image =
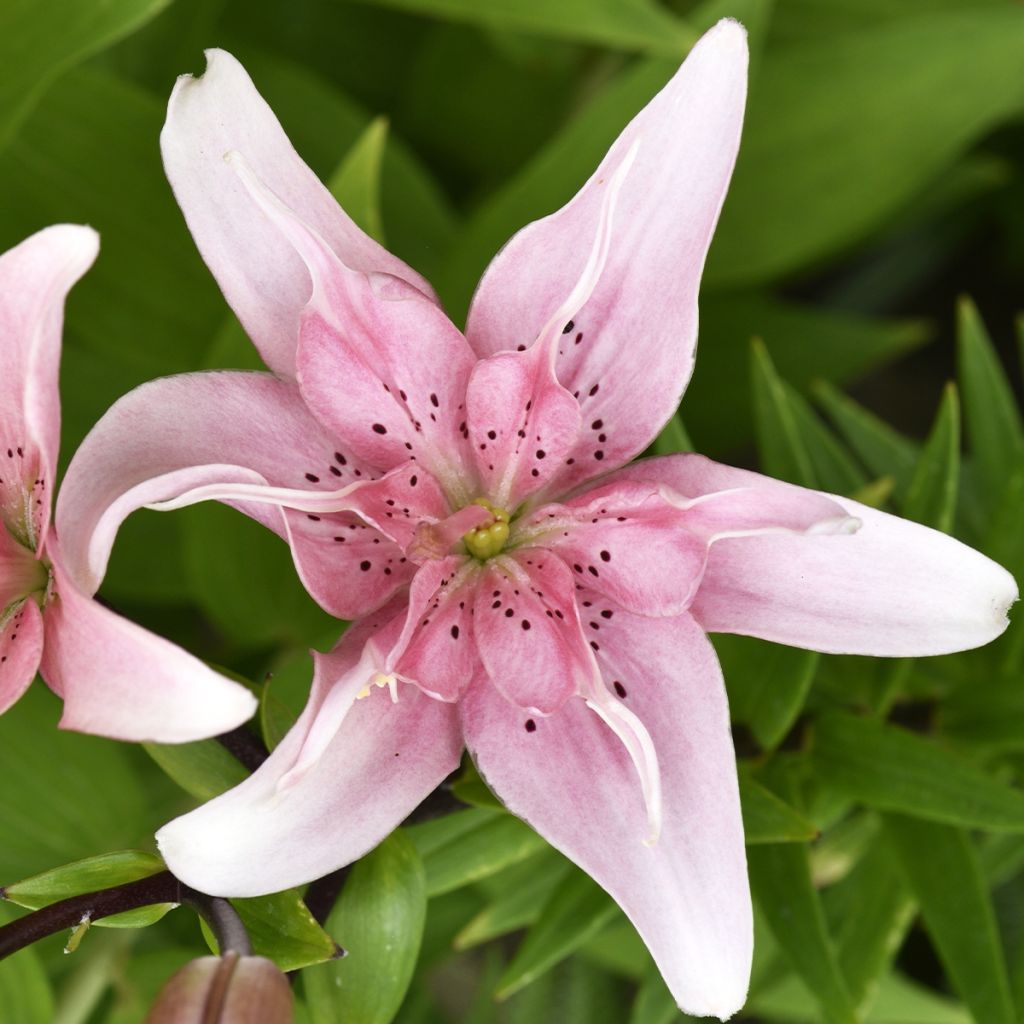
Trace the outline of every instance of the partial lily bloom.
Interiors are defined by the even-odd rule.
[[[96,587],[83,591],[68,576],[50,517],[60,431],[58,376],[64,301],[70,289],[92,264],[98,251],[98,235],[86,226],[60,225],[40,231],[0,257],[0,713],[20,697],[40,669],[50,687],[64,699],[63,727],[122,739],[178,742],[212,735],[238,725],[252,714],[255,700],[247,690],[217,674],[179,648],[115,614],[90,597]]]
[[[563,209],[517,233],[492,262],[477,290],[464,335],[447,319],[425,281],[359,230],[301,161],[238,62],[214,50],[203,78],[178,81],[162,138],[166,171],[200,250],[272,373],[198,373],[146,384],[113,407],[77,453],[57,512],[76,578],[87,587],[102,574],[120,521],[139,506],[172,508],[208,498],[230,502],[286,538],[305,586],[328,612],[355,621],[333,652],[316,656],[312,697],[295,727],[247,782],[160,830],[160,848],[174,872],[199,890],[236,897],[280,890],[320,876],[368,852],[458,765],[464,743],[503,802],[603,885],[635,923],[679,1004],[690,1013],[728,1017],[744,1002],[751,962],[752,920],[734,754],[722,675],[706,631],[732,631],[831,652],[914,656],[969,648],[999,636],[1016,586],[1002,568],[945,535],[847,501],[683,454],[631,463],[673,414],[693,369],[699,277],[738,148],[748,66],[745,33],[726,20],[701,39],[673,79],[627,127],[583,189]]]

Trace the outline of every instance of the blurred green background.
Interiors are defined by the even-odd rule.
[[[696,37],[721,16],[737,16],[749,29],[753,61],[745,141],[704,278],[698,369],[662,452],[689,444],[708,455],[870,501],[961,535],[1018,571],[1024,567],[1024,457],[1016,328],[1024,266],[1024,6],[1013,0],[219,0],[0,0],[0,251],[51,222],[89,222],[102,233],[101,258],[69,300],[62,382],[64,463],[108,404],[141,381],[177,371],[258,363],[194,248],[159,166],[158,135],[175,75],[203,71],[203,47],[223,46],[242,60],[300,152],[363,224],[434,283],[457,323],[489,258],[516,229],[568,200],[627,121],[667,79]],[[1022,632],[1019,625],[994,647],[972,655],[915,663],[826,658],[731,638],[719,644],[733,705],[758,914],[758,956],[747,1021],[1010,1024],[1024,1012],[1024,850]],[[634,933],[602,892],[492,803],[470,771],[459,793],[474,809],[405,830],[356,868],[327,930],[354,952],[346,962],[305,968],[299,1019],[319,1022],[600,1022],[650,1024],[679,1020]],[[283,544],[220,507],[134,516],[121,535],[103,595],[113,606],[261,687],[260,729],[271,746],[300,705],[309,681],[308,647],[329,645],[341,629],[301,592]],[[39,685],[0,725],[0,884],[99,853],[151,845],[151,830],[170,814],[240,778],[243,771],[214,743],[150,751],[53,732],[57,703]],[[204,946],[193,916],[181,909],[152,927],[91,933],[73,958],[52,942],[0,964],[0,1021],[95,1024],[138,1021],[162,980]],[[249,908],[268,953],[290,968],[323,961],[331,946],[292,894]],[[968,454],[961,459],[961,403]]]

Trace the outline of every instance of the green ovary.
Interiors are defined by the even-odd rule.
[[[476,528],[463,535],[463,541],[470,554],[481,560],[489,559],[502,551],[509,537],[509,515],[505,510],[495,507],[487,499],[477,499],[474,503],[488,510],[492,516],[492,522]]]

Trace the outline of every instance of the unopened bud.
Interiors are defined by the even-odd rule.
[[[146,1024],[293,1024],[293,997],[287,978],[270,959],[229,952],[222,957],[208,956],[191,961],[172,976],[162,989],[146,1020]]]

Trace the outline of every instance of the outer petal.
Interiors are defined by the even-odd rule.
[[[46,682],[65,699],[61,727],[123,740],[180,743],[211,736],[237,727],[252,715],[258,702],[246,688],[221,676],[184,650],[128,621],[79,591],[61,568],[59,551],[50,547],[55,587],[44,612],[45,642],[41,671]]]
[[[418,459],[438,476],[461,505],[475,495],[463,489],[467,463],[464,391],[475,359],[463,336],[437,306],[404,281],[382,274],[368,275],[345,265],[316,231],[273,193],[239,154],[232,154],[232,163],[252,197],[253,205],[275,225],[304,261],[314,284],[301,316],[297,360],[298,381],[307,405],[327,428],[370,464],[385,470],[410,457]]]
[[[32,682],[37,672],[43,647],[43,623],[39,607],[30,597],[10,609],[0,625],[0,713],[4,712],[16,702]]]
[[[839,496],[833,499],[863,523],[854,534],[768,535],[725,539],[715,543],[692,610],[695,617],[708,631],[735,632],[825,652],[889,656],[919,656],[945,653],[983,645],[1004,632],[1008,607],[1017,597],[1017,584],[1001,566],[951,537]],[[699,456],[685,455],[643,460],[615,477],[657,479],[688,496],[735,487],[757,487],[813,500],[821,495],[756,474],[717,464]]]
[[[289,488],[332,490],[373,477],[372,471],[340,447],[306,409],[295,386],[267,374],[223,371],[180,375],[147,383],[119,400],[90,432],[72,461],[60,491],[56,516],[68,572],[83,590],[94,592],[102,579],[120,522],[136,508],[178,495],[202,484],[233,482],[266,483]],[[380,562],[402,557],[397,548],[375,530],[357,528],[351,517],[308,518],[312,513],[286,512],[268,503],[240,503],[238,507],[290,541],[299,572],[312,595],[327,609],[348,618],[382,604],[405,578],[404,571],[387,574],[360,570],[371,544],[377,548]],[[340,535],[350,539],[344,543],[333,540]],[[354,534],[363,543],[351,543]]]
[[[428,698],[413,686],[401,686],[398,702],[393,705],[386,689],[376,689],[368,698],[355,701],[317,762],[289,786],[280,782],[291,771],[337,680],[343,679],[359,662],[364,644],[382,620],[355,625],[331,655],[319,657],[311,700],[294,728],[253,776],[234,789],[164,827],[156,836],[162,855],[178,877],[201,891],[224,896],[249,896],[278,891],[317,878],[363,855],[386,835],[459,764],[461,745],[457,713],[452,705]]]
[[[361,231],[350,219],[291,146],[278,121],[236,59],[222,50],[209,50],[207,70],[201,78],[182,76],[172,94],[160,142],[166,171],[196,243],[230,303],[269,367],[283,374],[293,376],[299,313],[310,294],[310,281],[302,262],[272,224],[255,211],[240,181],[223,159],[228,152],[240,150],[265,182],[323,236],[347,265],[363,272],[385,272],[401,278],[430,296],[427,282]]]
[[[642,844],[647,831],[646,813],[635,768],[617,736],[581,700],[571,700],[553,716],[539,720],[508,704],[481,679],[472,686],[463,706],[466,741],[483,775],[508,806],[604,886],[636,925],[680,1006],[689,1013],[729,1017],[744,1003],[752,953],[752,923],[734,757],[722,678],[711,646],[690,618],[643,619],[615,609],[613,619],[604,621],[600,660],[607,680],[649,730],[661,764],[663,808],[661,838],[653,847]]]
[[[575,588],[570,571],[555,555],[538,547],[491,560],[479,579],[474,610],[474,628],[481,661],[494,686],[517,706],[545,715],[558,710],[574,692],[590,692],[597,673],[592,654],[583,637],[575,602]]]
[[[0,257],[0,518],[25,527],[26,538],[38,549],[42,545],[49,519],[60,432],[58,377],[64,304],[68,291],[93,263],[99,247],[99,237],[91,228],[69,225],[59,225],[42,230]]]
[[[646,446],[675,409],[691,373],[697,329],[697,291],[704,260],[736,156],[745,96],[747,53],[744,30],[735,22],[723,21],[702,38],[673,79],[627,127],[581,192],[565,208],[519,232],[495,258],[480,284],[470,312],[466,336],[482,356],[530,343],[581,275],[601,212],[604,185],[635,143],[640,144],[618,200],[607,262],[591,298],[565,327],[557,364],[558,379],[581,401],[585,431],[564,477],[567,486],[626,461]]]

